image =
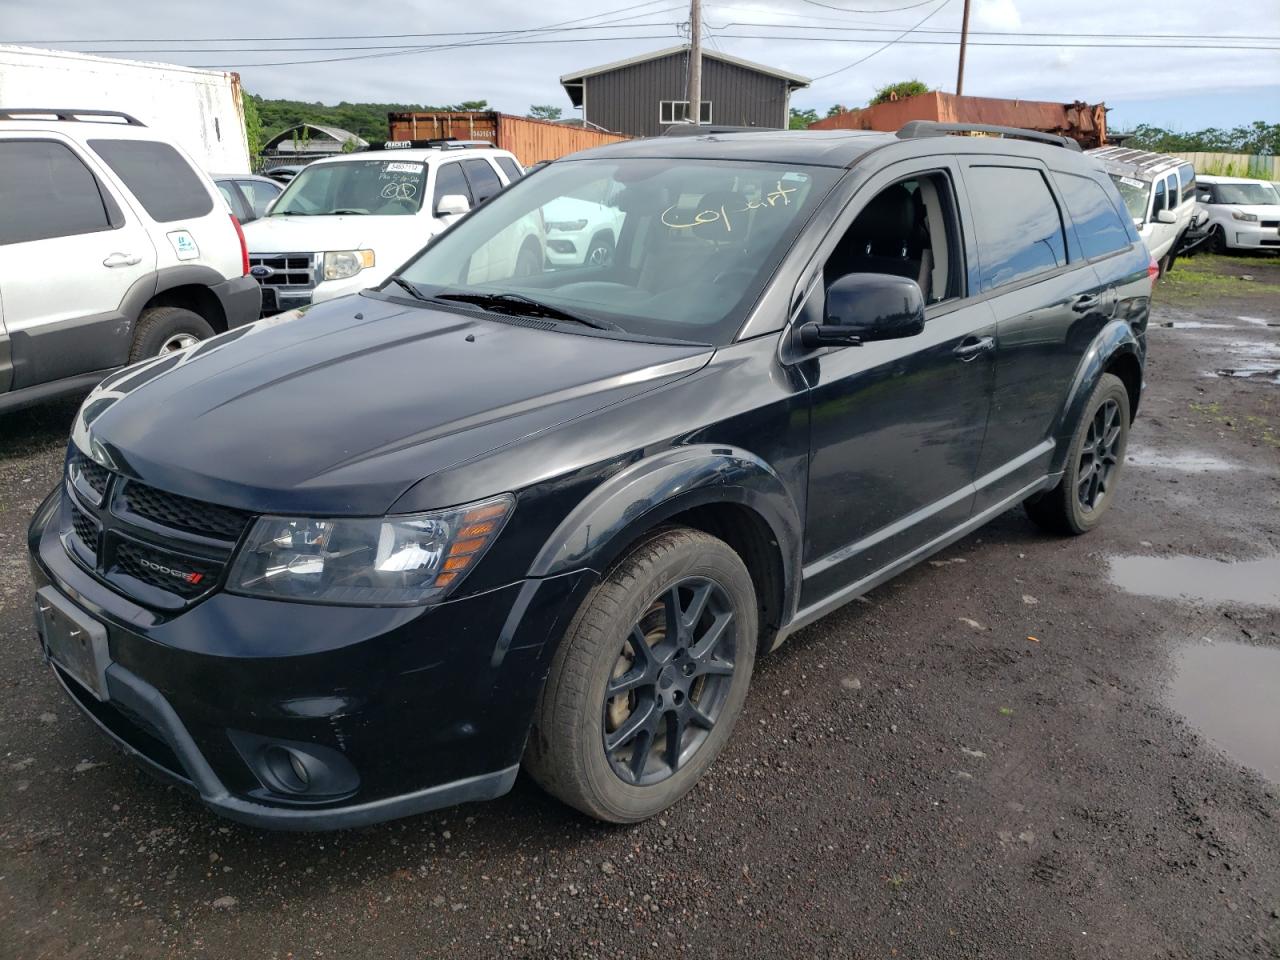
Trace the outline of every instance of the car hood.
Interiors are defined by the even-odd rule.
[[[632,341],[552,329],[544,321],[503,320],[358,295],[256,322],[183,351],[136,365],[108,378],[84,401],[72,435],[76,445],[104,465],[171,492],[257,512],[321,515],[381,515],[410,486],[431,474],[684,377],[705,365],[713,351],[706,346]],[[477,498],[503,491],[475,490]]]
[[[380,257],[388,244],[406,248],[404,256],[426,244],[433,231],[433,223],[430,217],[404,215],[392,216],[347,215],[343,216],[310,216],[270,215],[243,225],[247,248],[251,254],[278,253],[302,253],[364,249],[373,249]]]

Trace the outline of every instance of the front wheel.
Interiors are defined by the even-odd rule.
[[[1086,533],[1098,524],[1114,499],[1123,463],[1130,425],[1130,406],[1128,392],[1123,382],[1113,374],[1103,374],[1089,399],[1072,438],[1062,479],[1052,490],[1026,501],[1025,508],[1031,519],[1044,529],[1060,534],[1075,535]]]
[[[697,530],[677,527],[662,530],[638,544],[587,597],[560,644],[539,702],[523,765],[545,790],[586,814],[605,822],[630,823],[653,817],[677,801],[693,787],[725,745],[745,700],[757,647],[757,605],[751,578],[740,557],[726,543]]]

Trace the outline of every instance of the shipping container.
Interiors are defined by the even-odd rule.
[[[493,112],[435,112],[392,112],[388,116],[390,139],[402,141],[441,138],[487,141],[514,154],[523,166],[527,166],[593,147],[628,139],[625,135],[571,125]]]
[[[128,113],[181,147],[209,173],[246,173],[250,170],[239,75],[233,72],[213,71],[161,63],[103,58],[74,52],[0,45],[0,108],[106,109]]]
[[[808,129],[841,129],[895,131],[914,120],[1010,126],[1066,136],[1076,140],[1085,150],[1106,144],[1106,104],[1088,104],[1080,101],[1066,103],[960,96],[939,91],[931,92],[885,102],[866,108],[844,112],[812,124]]]

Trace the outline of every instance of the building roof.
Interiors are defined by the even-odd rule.
[[[367,141],[350,131],[332,126],[310,123],[302,123],[282,131],[270,139],[262,148],[264,152],[286,143],[292,144],[296,134],[301,141],[302,130],[317,131],[334,142],[333,150],[339,150],[348,140],[353,140],[358,148],[363,148],[369,145]],[[309,149],[304,148],[298,152],[328,152],[330,145],[324,141],[320,141]],[[311,139],[309,133],[307,139]]]
[[[575,105],[580,105],[569,85],[579,83],[585,78],[677,54],[688,54],[691,45],[683,44],[588,68],[571,72],[560,77],[560,82],[566,89]],[[701,57],[727,63],[786,81],[791,89],[808,87],[812,81],[808,78],[724,53],[703,48]]]

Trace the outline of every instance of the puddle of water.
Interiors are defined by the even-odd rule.
[[[1255,769],[1274,782],[1280,783],[1280,714],[1280,649],[1260,647],[1228,642],[1195,644],[1186,648],[1179,657],[1176,677],[1170,691],[1170,704],[1182,714],[1209,740],[1225,750],[1242,763]]]
[[[1224,562],[1206,558],[1188,557],[1117,556],[1110,558],[1110,578],[1113,583],[1128,592],[1151,597],[1253,606],[1280,607],[1280,556],[1250,561]]]
[[[1166,321],[1160,325],[1165,328],[1184,329],[1206,329],[1229,330],[1239,329],[1235,325],[1200,321]]]
[[[1212,372],[1210,376],[1243,379],[1258,382],[1280,384],[1280,364],[1250,364],[1241,366],[1220,368]]]
[[[1229,471],[1240,469],[1239,465],[1208,454],[1191,451],[1184,451],[1167,454],[1141,447],[1130,446],[1127,452],[1127,463],[1132,466],[1142,468],[1166,469],[1194,473]]]
[[[1243,322],[1262,327],[1273,326],[1280,326],[1278,323],[1262,318],[1247,316],[1237,316],[1237,319]]]

